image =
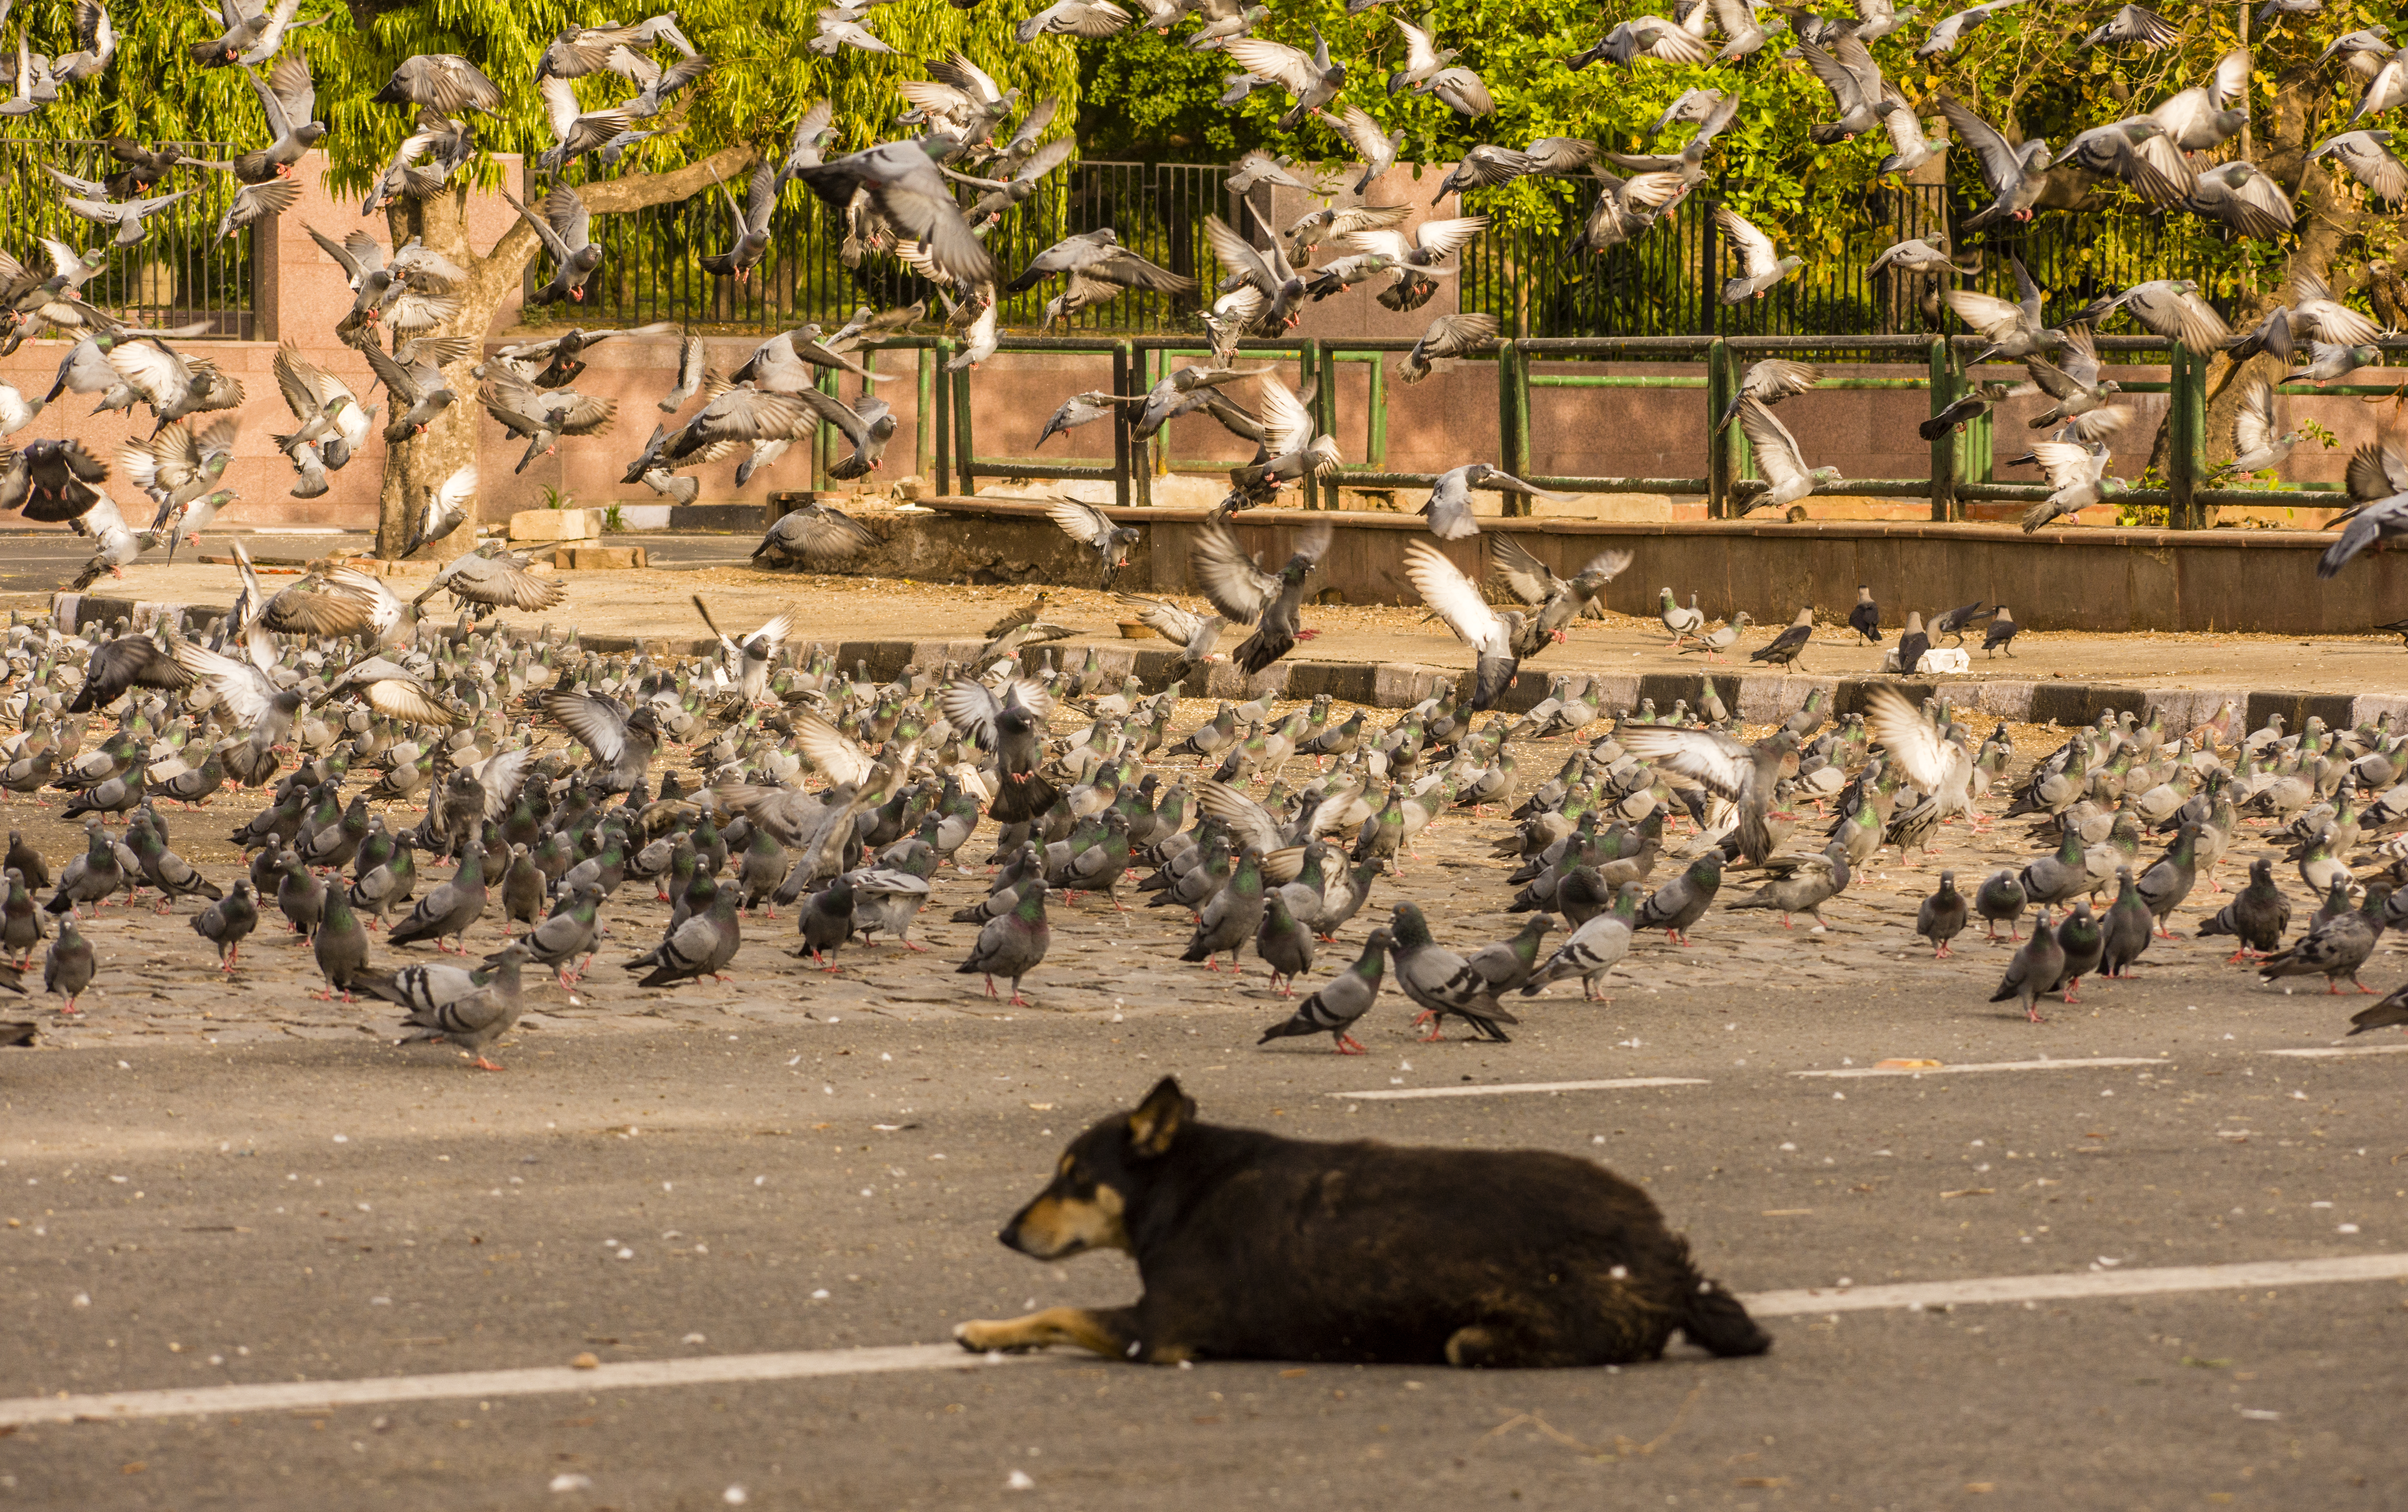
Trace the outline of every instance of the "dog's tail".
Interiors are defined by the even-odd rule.
[[[1748,1314],[1740,1300],[1717,1282],[1702,1277],[1690,1269],[1680,1324],[1684,1334],[1693,1343],[1719,1357],[1753,1356],[1768,1351],[1773,1340]]]

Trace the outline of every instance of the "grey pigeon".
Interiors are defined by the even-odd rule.
[[[2087,897],[2077,902],[2071,913],[2057,928],[2057,941],[2063,957],[2057,986],[2063,991],[2062,1001],[2070,1005],[2079,1002],[2076,994],[2079,979],[2098,969],[2104,953],[2104,933],[2094,915]]]
[[[596,912],[603,894],[598,884],[585,883],[559,899],[550,916],[516,942],[525,947],[534,963],[553,968],[563,988],[572,986],[582,971],[570,972],[567,963],[582,955],[589,963],[600,932]],[[485,964],[493,965],[494,958],[488,957]]]
[[[798,920],[798,930],[802,942],[802,951],[827,971],[838,970],[828,960],[853,936],[855,900],[849,874],[839,876],[808,899]]]
[[[648,987],[672,986],[706,976],[719,977],[737,953],[741,942],[740,921],[737,913],[738,890],[734,885],[719,886],[706,874],[699,874],[688,895],[696,904],[692,913],[670,931],[657,948],[624,964],[627,970],[652,968],[637,985]],[[695,889],[708,889],[708,897],[695,898]]]
[[[2015,932],[2015,924],[2029,902],[2014,873],[2001,869],[1986,878],[1977,892],[1974,906],[1985,923],[1985,937],[1995,941],[1995,923],[2003,920],[2010,924],[2011,943],[2021,938]]]
[[[431,939],[439,950],[452,949],[465,954],[465,945],[448,948],[441,943],[446,935],[459,942],[481,916],[489,897],[483,873],[484,854],[482,847],[474,843],[464,846],[454,877],[433,888],[417,905],[408,918],[388,934],[388,944],[398,946]]]
[[[1347,1031],[1374,1006],[1383,984],[1387,953],[1394,940],[1385,926],[1371,931],[1361,954],[1347,971],[1324,985],[1299,1004],[1292,1017],[1265,1030],[1257,1044],[1268,1044],[1273,1039],[1326,1033],[1332,1035],[1337,1054],[1363,1054],[1368,1052]]]
[[[854,898],[853,925],[857,934],[882,933],[911,950],[923,951],[926,949],[908,939],[910,926],[931,893],[925,879],[892,867],[882,867],[851,875]]]
[[[1298,922],[1290,912],[1283,892],[1274,889],[1264,895],[1260,921],[1254,936],[1255,950],[1268,968],[1272,986],[1292,996],[1295,977],[1309,970],[1315,951],[1312,931]],[[1288,985],[1280,988],[1283,977]]]
[[[1781,912],[1784,929],[1790,928],[1790,915],[1799,912],[1807,912],[1820,928],[1830,928],[1820,912],[1821,906],[1843,892],[1852,878],[1843,842],[1835,841],[1817,856],[1775,856],[1765,863],[1771,879],[1750,896],[1726,906],[1734,909],[1766,909]]]
[[[2285,977],[2322,974],[2328,977],[2328,994],[2338,994],[2338,980],[2346,976],[2363,994],[2374,991],[2358,980],[2358,974],[2379,941],[2383,918],[2379,906],[2345,911],[2314,926],[2289,948],[2268,956],[2259,974],[2268,982]]]
[[[1915,932],[1918,936],[1930,941],[1934,948],[1934,959],[1945,959],[1953,955],[1948,943],[1967,926],[1970,911],[1968,900],[1956,889],[1954,872],[1942,870],[1936,892],[1923,900],[1919,908]]]
[[[1519,1020],[1497,1003],[1489,984],[1459,955],[1435,944],[1421,908],[1410,902],[1396,906],[1389,926],[1398,987],[1425,1010],[1413,1021],[1431,1024],[1426,1041],[1435,1041],[1441,1036],[1446,1017],[1462,1018],[1481,1038],[1501,1043],[1509,1038],[1498,1025]]]
[[[1684,873],[1656,891],[1639,910],[1633,924],[1635,931],[1664,930],[1669,940],[1683,947],[1688,947],[1687,930],[1708,910],[1719,888],[1725,858],[1720,848],[1711,849],[1690,864]]]
[[[2035,1004],[2040,995],[2055,989],[2061,978],[2065,957],[2044,906],[2036,920],[2034,934],[2023,944],[2013,959],[1990,1002],[2018,1001],[2033,1023],[2042,1022]]]
[[[1556,926],[1552,917],[1541,912],[1526,922],[1522,930],[1512,938],[1484,947],[1467,958],[1467,964],[1488,983],[1492,993],[1499,995],[1526,985],[1539,965],[1543,937]]]
[[[1535,995],[1549,984],[1576,976],[1582,977],[1584,999],[1595,1000],[1612,967],[1627,954],[1633,938],[1636,915],[1643,891],[1635,881],[1623,883],[1612,908],[1595,915],[1581,924],[1520,989],[1524,996]]]
[[[1185,962],[1203,962],[1210,970],[1218,970],[1213,958],[1225,952],[1232,957],[1234,970],[1242,970],[1235,964],[1238,951],[1256,935],[1266,905],[1261,851],[1249,845],[1240,853],[1227,882],[1201,906],[1191,939],[1180,959]]]
[[[2103,951],[2100,967],[2105,976],[2129,976],[2129,965],[2145,950],[2152,937],[2154,922],[2150,908],[2141,895],[2128,866],[2117,869],[2118,893],[2102,920]]]
[[[468,991],[438,1000],[411,1004],[405,1020],[406,1033],[397,1043],[448,1042],[470,1053],[477,1069],[498,1072],[504,1068],[485,1056],[484,1049],[516,1024],[523,1009],[521,965],[530,955],[523,942],[514,942],[498,953],[491,972],[469,973],[472,984]],[[369,985],[370,979],[363,976],[362,985]]]
[[[45,959],[45,991],[65,998],[63,1014],[77,1015],[76,998],[90,985],[96,972],[93,949],[78,929],[75,915],[61,920],[59,935],[52,942]]]
[[[1022,884],[1020,901],[1011,912],[986,921],[968,959],[956,970],[957,974],[982,975],[989,996],[996,996],[993,977],[1006,976],[1013,985],[1010,1004],[1027,1006],[1019,988],[1024,977],[1042,963],[1050,946],[1050,928],[1043,905],[1047,888],[1041,877],[1031,877]]]
[[[2154,920],[2157,933],[2166,938],[2173,937],[2167,924],[2174,908],[2186,901],[2196,882],[2197,849],[2201,832],[2200,825],[2185,823],[2166,855],[2142,874],[2135,884],[2136,895]]]
[[[323,889],[324,910],[312,939],[314,960],[328,984],[326,992],[311,994],[325,1002],[340,990],[346,1002],[352,1002],[352,981],[366,964],[366,931],[351,909],[343,888],[329,885]]]
[[[2227,963],[2238,963],[2253,955],[2269,955],[2279,947],[2292,912],[2291,903],[2272,879],[2271,860],[2260,860],[2252,863],[2249,881],[2218,914],[2201,923],[2198,931],[2200,937],[2232,935],[2240,942]]]

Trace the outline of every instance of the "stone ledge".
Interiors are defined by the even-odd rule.
[[[1754,675],[1717,671],[1628,674],[1539,663],[1528,665],[1498,703],[1499,712],[1521,713],[1547,698],[1555,675],[1589,678],[1608,716],[1652,699],[1662,713],[1681,700],[1697,708],[1709,686],[1745,721],[1763,724],[1787,717],[1819,689],[1834,715],[1864,711],[1872,688],[1890,687],[1914,701],[1939,695],[1978,719],[2070,726],[2093,722],[2103,712],[2162,713],[2170,730],[2179,734],[2214,718],[2229,700],[2253,730],[2279,712],[2293,731],[2313,716],[2338,729],[2388,715],[2408,721],[2408,693],[2344,694],[2288,689],[2146,689],[2057,680],[1964,682],[1922,678]],[[1468,696],[1469,671],[1415,663],[1333,662],[1288,658],[1248,679],[1224,661],[1189,674],[1182,691],[1187,697],[1238,701],[1271,692],[1299,701],[1326,693],[1336,702],[1401,709],[1434,695],[1451,680]],[[797,646],[831,649],[840,671],[886,682],[911,667],[926,672],[976,654],[982,639],[797,641]],[[51,610],[63,630],[129,618],[141,628],[182,613],[196,630],[222,619],[225,607],[57,593]],[[1112,680],[1134,675],[1147,693],[1166,688],[1176,652],[1142,642],[1095,642],[1096,665]],[[631,636],[580,633],[580,645],[606,655],[636,650],[673,657],[707,656],[718,646],[712,636]],[[1084,666],[1088,646],[1058,642],[1030,649],[1040,667],[1051,653],[1064,667]]]

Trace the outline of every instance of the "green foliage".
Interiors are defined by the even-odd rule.
[[[54,138],[102,137],[122,134],[150,141],[232,141],[246,147],[265,144],[264,118],[251,85],[239,68],[201,69],[187,55],[190,45],[220,36],[223,25],[195,5],[122,7],[111,14],[119,32],[119,48],[107,74],[91,85],[61,87],[59,99],[28,121],[12,121],[9,134]],[[20,7],[30,49],[55,56],[75,50],[71,6]],[[313,66],[326,51],[358,47],[349,10],[336,6],[323,24],[287,34],[312,54]],[[317,72],[322,96],[326,74]]]
[[[1055,136],[1074,118],[1079,103],[1078,64],[1070,43],[1052,36],[1025,49],[1011,39],[1012,27],[1035,7],[1028,0],[992,0],[967,13],[941,0],[905,0],[878,8],[871,27],[898,50],[890,56],[848,50],[831,61],[808,52],[819,0],[699,0],[678,7],[682,31],[716,63],[712,73],[649,125],[667,125],[681,115],[684,127],[640,145],[621,164],[621,173],[676,166],[738,141],[780,152],[794,123],[816,98],[832,99],[841,151],[900,134],[892,118],[906,107],[896,86],[926,74],[922,63],[961,50],[1006,88],[1022,89],[1024,108],[1051,94],[1063,101]],[[636,20],[648,9],[552,0],[416,0],[381,8],[334,7],[324,25],[293,31],[286,41],[310,57],[337,189],[355,193],[371,182],[412,124],[414,111],[369,103],[396,64],[411,54],[449,52],[467,56],[502,88],[506,104],[499,117],[471,116],[479,145],[488,151],[538,153],[552,144],[533,74],[543,47],[565,27]],[[262,111],[241,69],[197,69],[184,50],[220,29],[197,6],[144,7],[120,16],[121,48],[109,73],[94,87],[63,90],[60,101],[36,117],[30,134],[56,137],[127,135],[147,138],[265,142]],[[633,84],[607,71],[573,81],[579,100],[590,109],[633,95]],[[31,20],[35,46],[55,52],[72,50],[66,7],[46,7]],[[365,34],[353,29],[353,15],[370,15]],[[800,186],[789,186],[789,201],[808,196]],[[480,181],[499,181],[489,161]]]
[[[574,505],[574,498],[556,486],[546,486],[542,490],[543,507],[548,510],[562,510]]]
[[[627,529],[621,506],[614,504],[606,507],[603,523],[603,529],[606,534],[621,533]]]
[[[2295,421],[2295,428],[2303,437],[2315,440],[2326,450],[2334,449],[2342,444],[2337,435],[2324,425],[2313,420]]]
[[[1564,62],[1628,16],[1670,7],[1616,0],[1600,9],[1568,0],[1438,0],[1418,20],[1486,81],[1499,107],[1495,117],[1465,121],[1430,97],[1388,96],[1383,82],[1404,48],[1386,8],[1346,19],[1342,0],[1307,0],[1267,18],[1258,34],[1309,50],[1315,25],[1351,72],[1343,99],[1407,136],[1401,159],[1445,163],[1480,141],[1516,146],[1541,136],[1593,137],[1610,150],[1651,150],[1642,135],[1674,98],[1693,84],[1742,92],[1747,101],[1712,162],[1719,196],[1809,259],[1847,248],[1889,140],[1879,131],[1847,143],[1815,147],[1806,128],[1832,115],[1831,97],[1802,64],[1779,59],[1786,35],[1744,63],[1697,67],[1643,61],[1628,70],[1599,64],[1575,74]],[[1920,64],[1911,56],[1934,21],[1963,5],[1947,0],[1871,47],[1877,60],[1926,119],[1942,93],[1968,101],[2014,139],[2036,134],[2061,147],[2079,130],[2148,109],[2178,91],[2201,82],[2236,39],[2232,7],[2181,9],[2184,43],[2160,54],[2131,47],[2076,50],[2071,43],[2115,13],[2119,0],[2031,0],[1978,28],[1948,56]],[[1218,53],[1189,53],[1182,26],[1168,42],[1137,30],[1081,46],[1086,90],[1082,129],[1091,154],[1192,161],[1220,159],[1256,146],[1311,160],[1345,154],[1343,140],[1312,118],[1286,135],[1275,128],[1289,101],[1277,90],[1259,91],[1234,110],[1213,105],[1234,65]],[[2282,245],[2226,241],[2211,221],[2178,214],[2144,223],[2134,214],[2129,230],[2106,234],[2084,253],[2100,266],[2128,266],[2134,259],[2206,268],[2211,295],[2272,283],[2286,255]],[[2261,160],[2278,78],[2313,64],[2328,41],[2385,18],[2363,0],[2337,0],[2317,15],[2286,15],[2256,36],[2252,102]],[[1476,195],[1472,207],[1510,223],[1555,224],[1562,190],[1524,180]],[[2316,75],[2316,93],[2329,107],[2312,141],[2340,127],[2358,93],[2358,78],[2335,63]],[[1950,149],[1952,196],[1969,206],[1986,202],[1971,153]],[[2143,207],[2113,184],[2092,192],[2083,207]],[[1684,126],[1668,135],[1667,147],[1686,139]]]

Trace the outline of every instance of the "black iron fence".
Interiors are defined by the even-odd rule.
[[[253,264],[250,233],[241,230],[221,238],[216,229],[237,187],[230,174],[181,166],[147,193],[153,198],[189,190],[189,193],[148,220],[145,239],[127,249],[111,248],[114,227],[97,226],[64,208],[65,191],[40,169],[45,164],[76,178],[103,182],[122,168],[100,140],[0,138],[0,222],[8,254],[47,275],[52,268],[38,238],[51,238],[78,250],[97,247],[108,251],[108,266],[82,288],[85,301],[137,323],[164,327],[205,323],[211,337],[248,338],[252,335]],[[187,141],[150,144],[199,159],[226,161],[241,149],[223,142]]]
[[[1868,272],[1885,249],[1911,238],[1956,248],[1949,235],[1955,213],[1942,186],[1875,184],[1863,189],[1852,214],[1821,219],[1846,231],[1801,247],[1779,224],[1766,223],[1784,251],[1803,255],[1805,265],[1765,295],[1727,307],[1719,297],[1723,280],[1737,270],[1729,250],[1713,226],[1713,193],[1703,187],[1672,208],[1644,235],[1597,253],[1582,250],[1580,235],[1599,195],[1597,184],[1561,180],[1542,188],[1557,207],[1552,223],[1498,228],[1465,249],[1461,273],[1463,307],[1497,314],[1504,332],[1521,336],[1882,335],[1933,334],[1942,330],[1942,285],[1927,276]],[[2219,244],[2197,221],[2119,208],[2042,212],[2028,224],[1989,232],[1957,250],[1968,265],[1980,253],[1982,270],[1952,282],[2013,299],[2017,293],[2008,254],[2020,259],[2044,291],[2052,320],[2081,307],[2099,294],[2154,278],[2195,278],[2211,299],[2229,308],[2247,274],[2247,248]]]
[[[1813,245],[1797,245],[1787,227],[1767,226],[1806,265],[1762,298],[1727,307],[1718,292],[1734,262],[1712,222],[1715,189],[1702,185],[1640,237],[1596,254],[1580,249],[1581,233],[1598,193],[1596,182],[1565,179],[1541,185],[1554,209],[1488,232],[1463,250],[1459,277],[1461,308],[1496,313],[1506,334],[1521,336],[1641,335],[1930,335],[1943,328],[1940,283],[1922,276],[1869,273],[1883,249],[1914,237],[1955,247],[1948,229],[1970,207],[1952,204],[1943,186],[1876,183],[1850,193],[1856,204],[1816,219],[1826,229]],[[663,321],[762,334],[808,321],[839,324],[861,304],[882,309],[933,297],[932,288],[895,258],[864,244],[844,215],[790,185],[768,255],[745,284],[702,273],[698,258],[724,249],[732,229],[718,193],[594,221],[606,255],[591,317],[624,325]],[[1200,279],[1201,295],[1131,291],[1044,329],[1054,334],[1107,335],[1196,333],[1220,271],[1202,233],[1205,217],[1217,212],[1263,246],[1276,243],[1275,230],[1225,188],[1226,165],[1080,161],[1053,175],[987,238],[1002,269],[1014,270],[1062,237],[1111,226],[1122,242],[1160,265]],[[2103,292],[2152,278],[2189,277],[2227,308],[2252,276],[2252,243],[2224,244],[2195,217],[2163,218],[2136,206],[2041,213],[2030,223],[1993,229],[1959,249],[1961,258],[1982,253],[1982,272],[1957,281],[2011,298],[2016,290],[2006,254],[2018,256],[2044,289],[2055,319]],[[1010,330],[1038,331],[1059,280],[1005,299],[999,323]],[[530,270],[529,292],[550,270]],[[1475,193],[1463,212],[1483,210]]]
[[[885,309],[924,299],[939,309],[932,287],[897,260],[864,244],[842,212],[829,208],[798,185],[790,187],[779,209],[769,253],[745,284],[703,273],[699,257],[725,250],[732,231],[724,202],[715,191],[677,204],[595,219],[594,235],[605,252],[598,287],[587,294],[595,316],[616,325],[666,321],[765,334],[806,322],[838,325],[860,305]],[[1207,292],[1219,275],[1202,230],[1206,216],[1235,214],[1236,201],[1225,189],[1226,165],[1082,161],[1054,173],[986,238],[1001,269],[1013,271],[1065,236],[1111,227],[1121,242],[1160,265],[1204,281]],[[1195,327],[1199,296],[1135,291],[1071,317],[1068,329],[1110,334],[1186,330]],[[1035,329],[1061,284],[1058,280],[1004,300],[999,322],[1008,328]],[[550,273],[547,266],[529,270],[529,292]]]

